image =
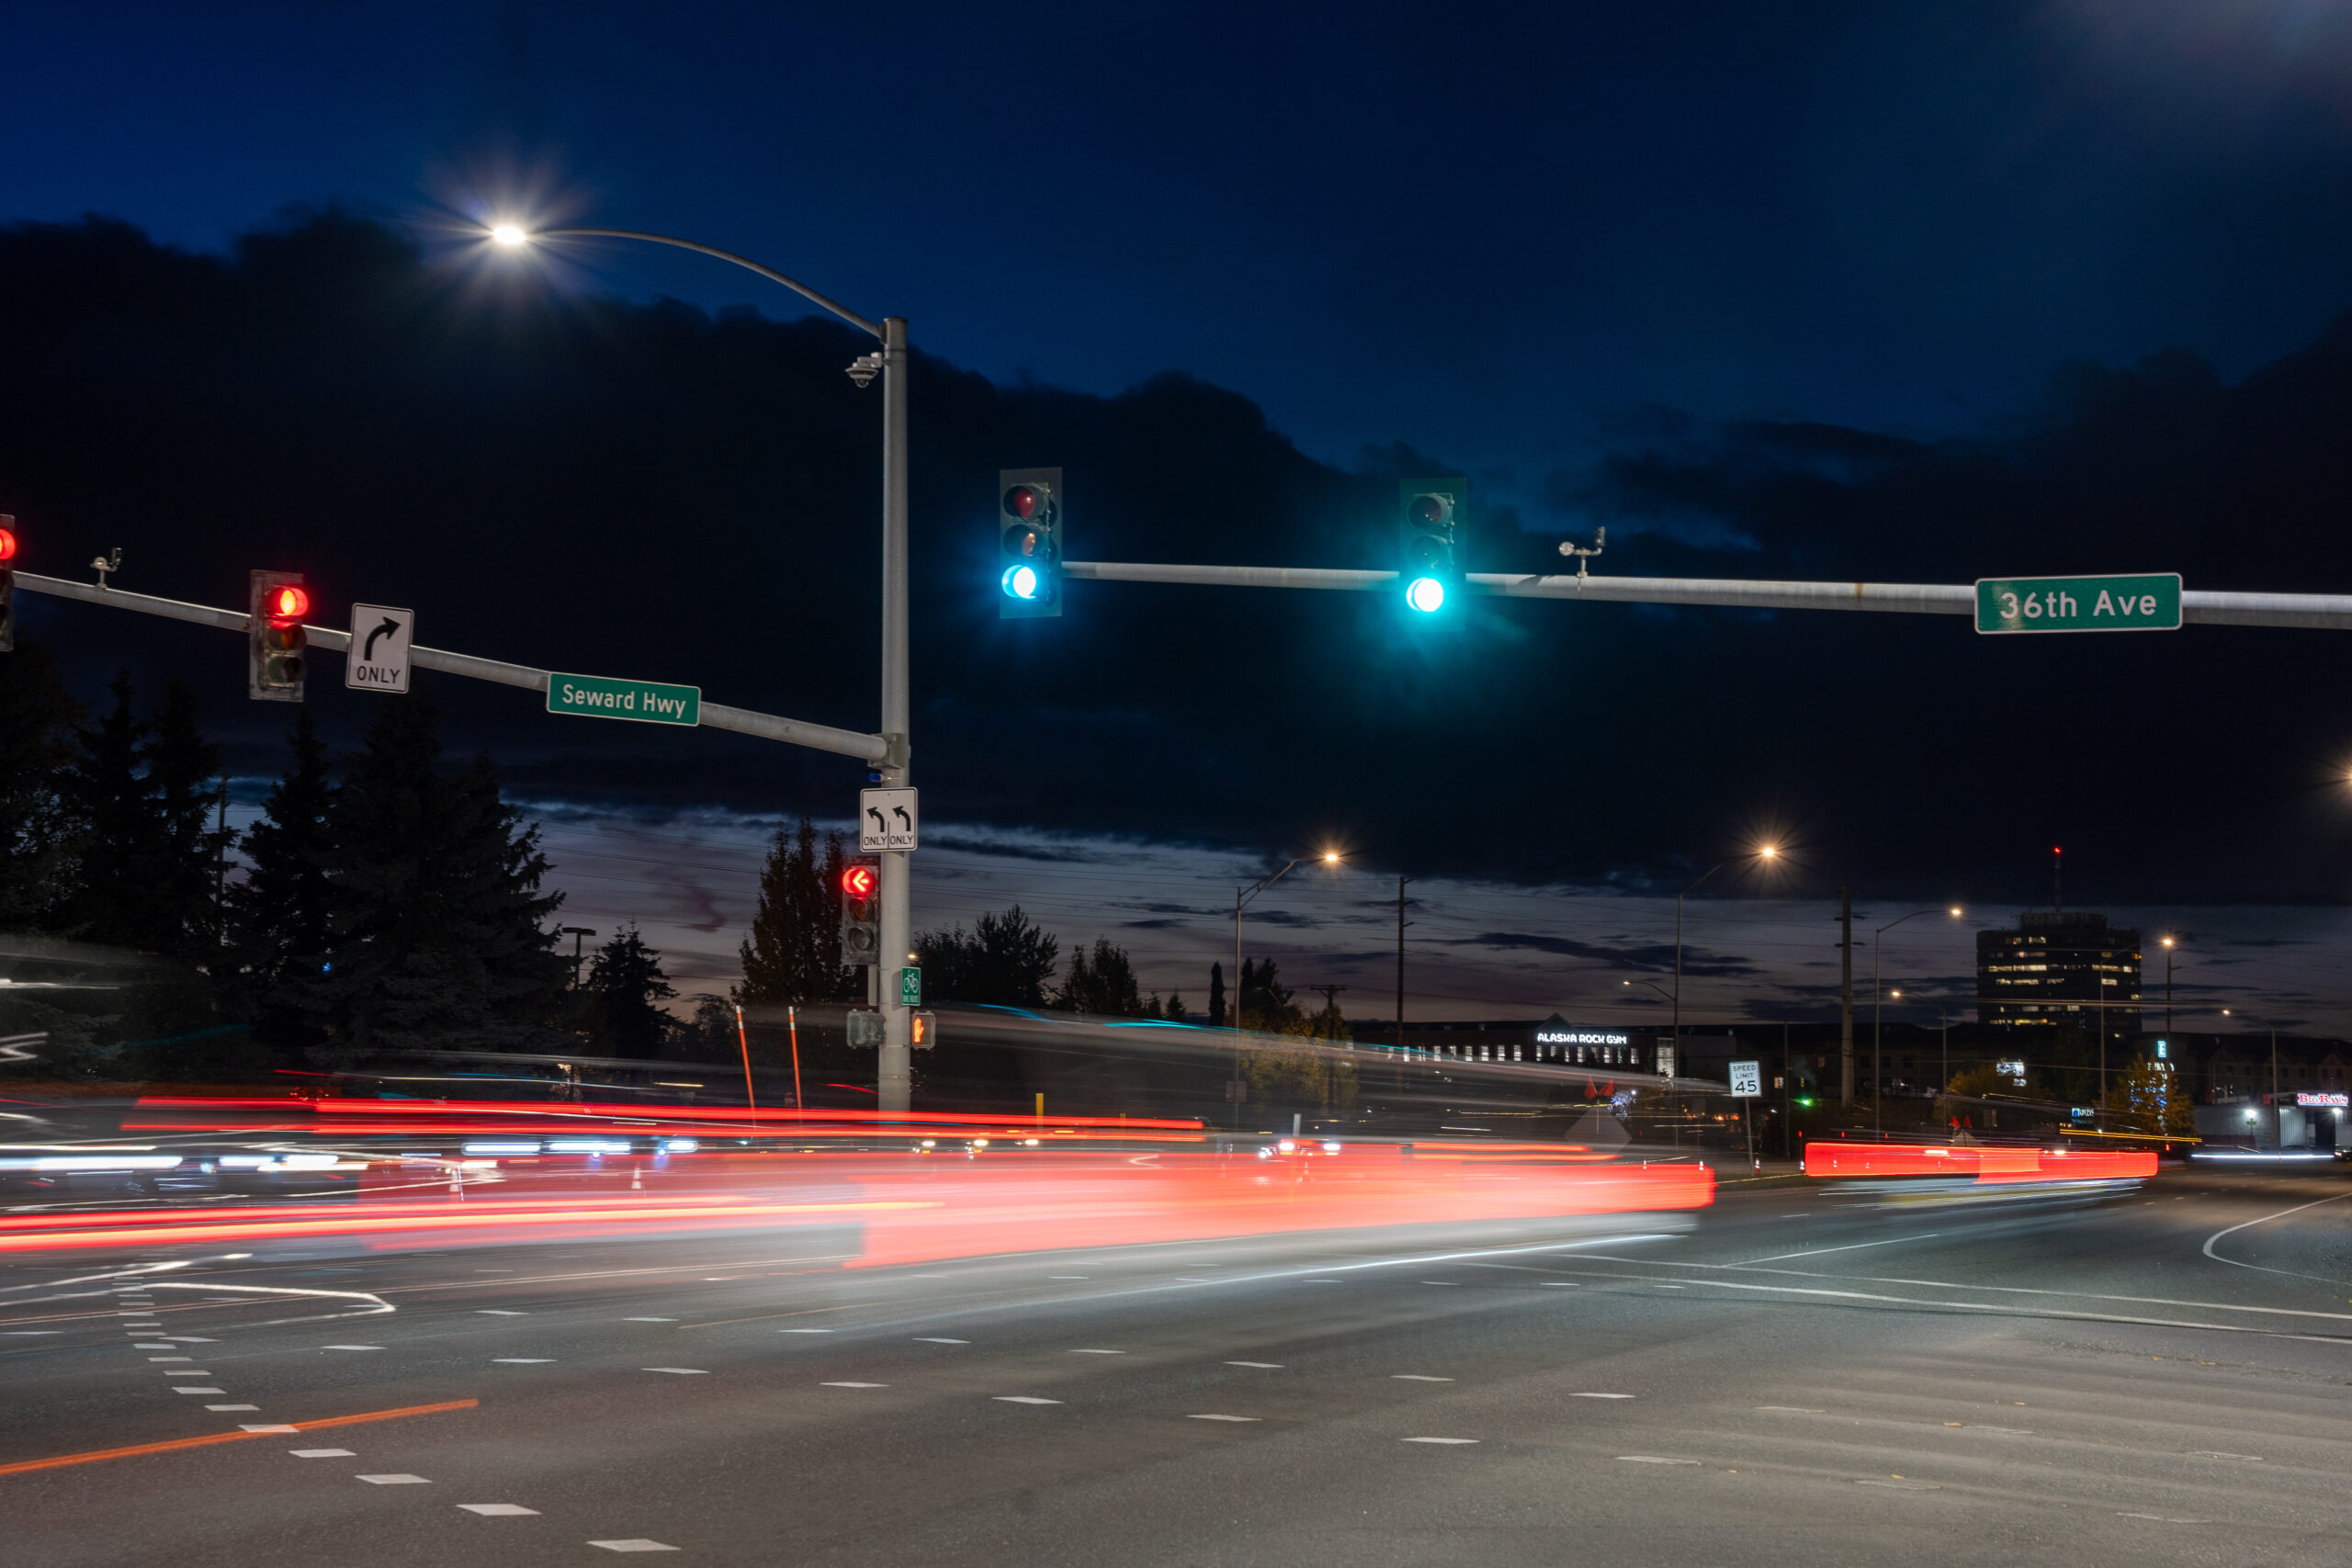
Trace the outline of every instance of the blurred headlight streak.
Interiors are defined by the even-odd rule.
[[[463,1153],[469,1156],[537,1156],[541,1149],[537,1140],[473,1140],[462,1145]]]
[[[1817,1140],[1807,1143],[1804,1163],[1805,1175],[1817,1178],[1906,1177],[1973,1178],[1979,1182],[2118,1179],[2148,1178],[2156,1174],[2158,1156],[2150,1150],[2083,1150],[1974,1145],[1913,1145]]]
[[[94,1173],[172,1170],[182,1164],[180,1156],[165,1155],[118,1155],[100,1152],[84,1154],[0,1157],[0,1169],[26,1170],[53,1173]]]

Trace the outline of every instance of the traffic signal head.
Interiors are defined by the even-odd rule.
[[[877,962],[879,944],[878,907],[879,882],[878,863],[869,860],[857,860],[846,865],[839,881],[842,898],[840,926],[842,962],[845,966],[871,966]]]
[[[311,610],[311,599],[300,573],[253,570],[249,602],[249,696],[256,700],[300,702],[303,700],[307,636],[302,619]]]
[[[1400,482],[1400,574],[1408,608],[1423,614],[1434,614],[1458,594],[1462,578],[1456,556],[1460,530],[1465,519],[1467,479],[1456,477]]]
[[[1059,468],[1000,471],[1000,514],[997,526],[1000,618],[1036,618],[1061,615],[1062,483]]]
[[[13,649],[14,618],[14,587],[12,564],[17,549],[17,542],[13,528],[15,522],[13,515],[0,514],[0,653]]]

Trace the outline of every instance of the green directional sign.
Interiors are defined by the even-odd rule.
[[[2177,630],[2182,624],[2181,577],[2177,573],[1977,580],[1976,586],[1976,630],[1983,634],[2153,630]]]
[[[699,725],[699,687],[563,673],[549,674],[546,709],[551,713],[684,726]]]

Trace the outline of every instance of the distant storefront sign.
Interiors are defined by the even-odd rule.
[[[2346,1108],[2352,1105],[2352,1096],[2343,1092],[2324,1092],[2299,1091],[2296,1096],[2297,1106]]]
[[[1623,1046],[1631,1044],[1631,1035],[1625,1032],[1601,1030],[1547,1028],[1538,1029],[1535,1037],[1536,1043],[1551,1045],[1598,1045]]]

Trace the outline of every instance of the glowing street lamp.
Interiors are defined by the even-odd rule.
[[[1679,1052],[1679,994],[1682,971],[1682,955],[1684,919],[1684,901],[1688,894],[1725,866],[1748,861],[1773,862],[1778,856],[1777,845],[1768,843],[1758,847],[1747,855],[1736,856],[1714,864],[1678,893],[1673,998],[1673,1032]]]

